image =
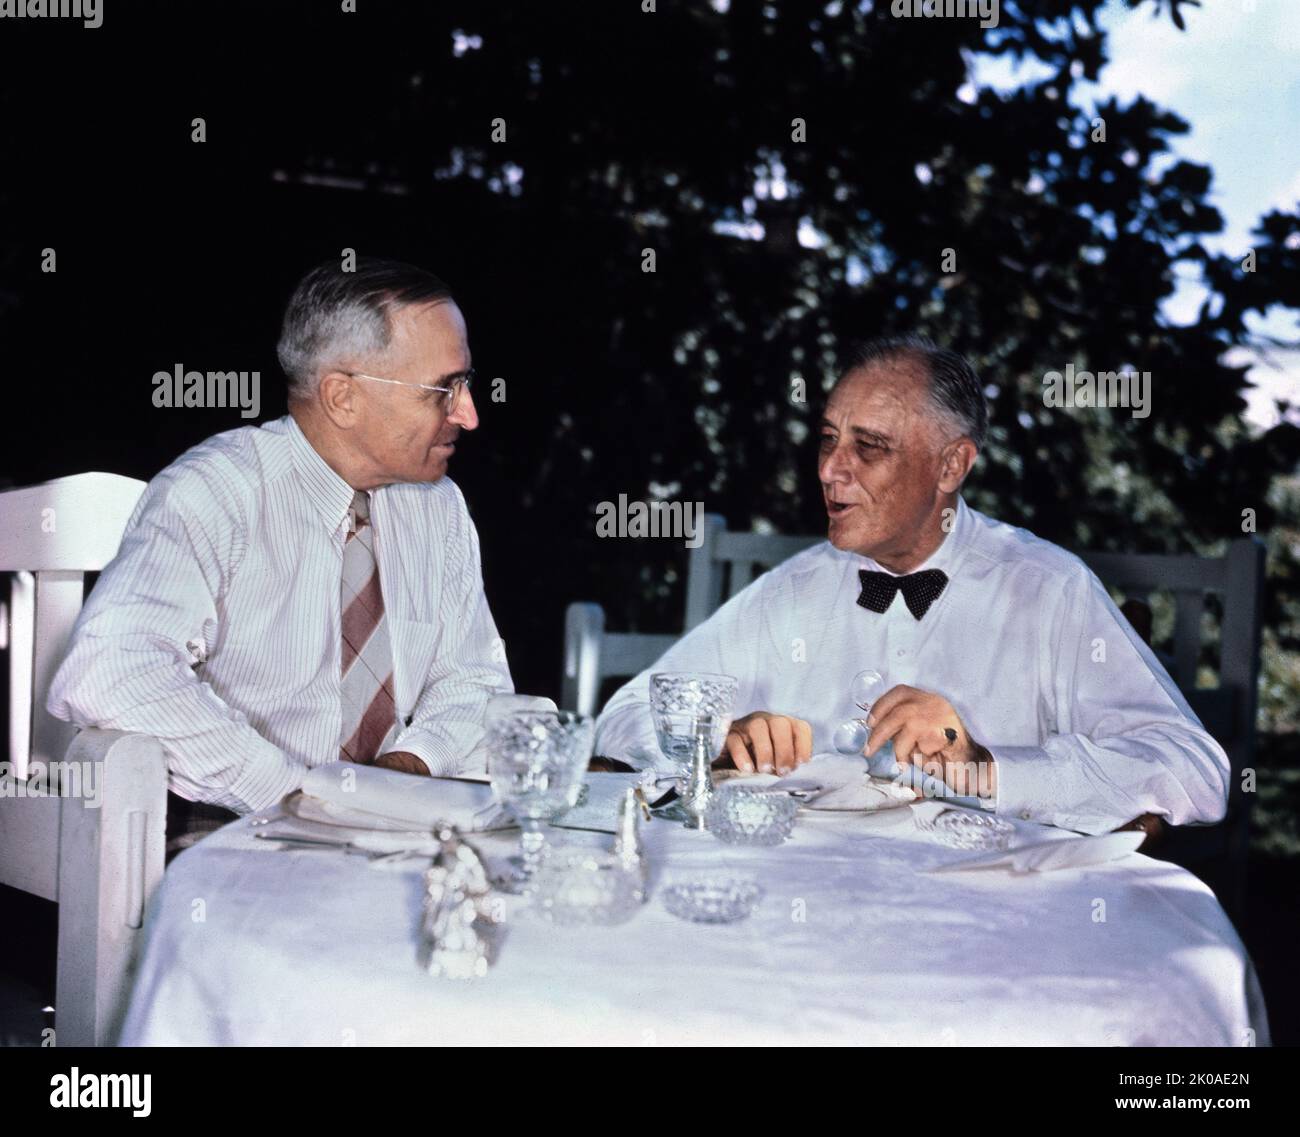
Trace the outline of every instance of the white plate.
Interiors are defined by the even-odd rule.
[[[889,810],[912,804],[918,797],[913,789],[895,784],[892,780],[870,777],[864,762],[860,759],[838,755],[820,754],[781,779],[771,775],[755,775],[745,779],[749,784],[770,785],[777,789],[804,790],[811,795],[803,805],[804,809],[816,812],[865,814]]]
[[[860,797],[862,791],[852,787],[843,787],[829,791],[823,796],[814,798],[803,806],[806,810],[818,812],[860,813],[874,813],[912,805],[918,798],[909,791],[906,795],[900,794],[892,783],[873,779],[868,789],[871,793],[871,804],[862,804]],[[850,792],[853,796],[853,804],[839,804]]]
[[[826,786],[818,795],[801,804],[802,809],[819,812],[864,814],[878,812],[912,804],[918,797],[911,791],[894,785],[891,781],[880,779],[867,780],[864,775],[862,786],[855,783]],[[809,775],[801,778],[797,772],[782,779],[770,774],[743,775],[727,770],[728,778],[716,779],[717,783],[736,781],[741,784],[763,787],[771,786],[780,789],[778,782],[788,781],[798,788],[801,781],[813,793],[816,780]],[[801,767],[801,772],[808,768]]]

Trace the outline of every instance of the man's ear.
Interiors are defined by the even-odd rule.
[[[942,463],[938,489],[945,494],[954,493],[958,491],[973,466],[978,455],[978,450],[969,438],[962,437],[947,445],[942,454]]]
[[[317,398],[323,412],[339,429],[348,429],[354,425],[358,414],[357,386],[348,375],[340,371],[332,371],[322,376],[317,388]]]

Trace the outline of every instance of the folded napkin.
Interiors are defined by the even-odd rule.
[[[1025,845],[1019,848],[980,854],[928,870],[936,873],[998,867],[1007,867],[1018,873],[1051,871],[1057,869],[1084,867],[1106,863],[1134,853],[1146,837],[1142,831],[1123,831],[1093,836],[1062,839]]]
[[[798,790],[808,795],[808,808],[816,810],[861,811],[887,809],[910,803],[918,797],[914,790],[889,780],[871,777],[861,757],[826,753],[817,755],[784,778],[772,778],[768,784],[776,790]]]
[[[504,823],[496,823],[499,810],[490,786],[481,782],[458,779],[421,777],[377,767],[340,762],[334,762],[309,770],[302,787],[303,793],[317,800],[329,814],[345,820],[352,814],[357,813],[399,821],[422,830],[430,830],[440,823],[449,823],[464,831],[481,831]]]

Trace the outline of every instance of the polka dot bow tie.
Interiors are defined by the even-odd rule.
[[[946,574],[939,569],[931,569],[907,575],[893,576],[880,571],[859,570],[862,589],[856,603],[877,613],[884,613],[892,602],[896,593],[901,590],[908,609],[917,620],[921,619],[934,601],[940,596],[948,581]]]

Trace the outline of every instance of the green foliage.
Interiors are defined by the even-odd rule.
[[[1273,213],[1259,221],[1256,272],[1205,249],[1201,239],[1222,229],[1208,168],[1170,155],[1187,124],[1144,98],[1085,110],[1071,102],[1076,82],[1097,77],[1106,59],[1096,0],[1046,0],[1031,7],[1005,4],[997,30],[970,20],[901,20],[851,4],[659,4],[657,15],[633,19],[615,5],[467,11],[464,26],[483,42],[419,88],[419,98],[450,106],[448,152],[497,199],[500,220],[546,218],[521,235],[521,278],[512,285],[556,332],[556,343],[508,346],[496,363],[542,385],[555,425],[500,455],[502,484],[526,482],[522,528],[559,538],[574,555],[574,595],[605,602],[613,627],[679,627],[683,550],[663,542],[597,542],[591,535],[594,503],[618,496],[699,499],[733,524],[807,533],[823,526],[811,446],[820,400],[850,339],[889,331],[920,330],[972,357],[988,384],[994,429],[967,493],[974,505],[1072,548],[1213,553],[1241,532],[1246,507],[1270,543],[1263,726],[1286,730],[1296,720],[1300,623],[1294,482],[1300,433],[1288,424],[1254,435],[1243,422],[1245,367],[1223,361],[1228,347],[1253,344],[1244,317],[1278,303],[1300,308],[1296,214]],[[1131,368],[1152,373],[1152,414],[1044,407],[1043,374],[1071,365],[1092,371]],[[974,50],[1037,61],[1049,74],[1009,95],[963,92]],[[1171,326],[1160,313],[1178,274],[1203,278],[1212,293],[1194,326]],[[494,148],[457,110],[483,91],[500,91],[511,140]],[[717,232],[717,222],[762,227],[760,240]],[[807,383],[808,403],[789,399],[793,380]],[[656,251],[656,272],[641,273],[642,249]],[[548,286],[549,271],[564,265],[564,289]],[[1182,26],[1177,0],[1155,5]],[[509,166],[522,172],[513,191],[501,190]],[[819,233],[818,248],[800,243],[800,230]],[[794,119],[806,124],[806,141],[792,141]]]
[[[102,429],[115,397],[103,380],[104,360],[263,358],[270,376],[274,318],[253,327],[249,312],[276,313],[301,266],[349,247],[426,263],[451,281],[466,311],[483,392],[503,377],[508,401],[480,397],[484,430],[458,453],[455,475],[479,516],[489,591],[521,688],[556,693],[563,608],[570,600],[600,600],[614,629],[680,630],[686,550],[678,542],[597,539],[595,506],[619,497],[698,500],[736,526],[814,533],[825,525],[814,467],[819,402],[850,340],[891,331],[922,331],[972,357],[989,387],[992,435],[966,490],[973,505],[1073,549],[1215,553],[1240,533],[1247,508],[1269,548],[1260,728],[1295,732],[1300,704],[1300,431],[1289,424],[1254,433],[1243,420],[1246,366],[1228,349],[1276,350],[1245,322],[1277,304],[1300,310],[1298,214],[1270,212],[1255,229],[1255,272],[1204,245],[1221,228],[1209,169],[1170,152],[1188,124],[1146,99],[1082,108],[1077,84],[1098,78],[1107,61],[1098,0],[1003,0],[996,29],[970,19],[892,19],[886,3],[733,0],[725,13],[700,0],[660,0],[650,15],[635,0],[368,6],[364,21],[312,0],[282,0],[285,39],[250,49],[245,23],[230,18],[187,38],[187,61],[161,100],[151,69],[124,69],[85,35],[67,83],[51,84],[35,56],[31,112],[2,119],[32,189],[30,232],[58,232],[86,213],[85,172],[130,168],[131,179],[100,178],[77,256],[50,278],[0,290],[20,372],[44,375],[58,342],[50,389],[67,390],[68,460],[40,446],[22,477],[99,466],[145,476],[217,426],[189,417],[190,438],[153,441],[154,421],[132,415],[120,438]],[[1043,375],[1075,368],[1150,371],[1152,414],[1044,406]],[[969,86],[969,58],[978,52],[1033,63],[1035,79],[1008,95]],[[1161,313],[1179,277],[1204,281],[1210,296],[1192,327],[1170,326]],[[220,129],[200,148],[176,124],[174,105],[202,107]],[[140,2],[115,25],[173,26],[178,6]],[[117,278],[122,232],[150,251],[132,288]],[[131,129],[65,135],[87,106]],[[1192,0],[1127,0],[1181,27]],[[122,318],[119,297],[149,297],[145,313]],[[644,249],[656,253],[656,272],[642,272]],[[109,465],[130,450],[139,468]]]
[[[1073,547],[1208,552],[1240,532],[1242,508],[1255,508],[1261,533],[1281,521],[1270,480],[1293,469],[1300,443],[1287,425],[1253,438],[1242,424],[1244,369],[1221,361],[1227,347],[1249,342],[1243,316],[1278,302],[1300,307],[1294,215],[1272,214],[1260,222],[1256,273],[1203,249],[1201,237],[1221,230],[1207,167],[1169,157],[1170,141],[1188,126],[1146,100],[1101,105],[1106,141],[1091,141],[1095,115],[1070,103],[1075,82],[1096,76],[1106,57],[1094,3],[1035,4],[1035,22],[1008,4],[999,28],[985,33],[973,20],[904,21],[851,5],[735,4],[728,13],[671,3],[636,24],[613,10],[588,14],[581,38],[554,11],[521,21],[483,12],[470,23],[484,46],[450,67],[440,99],[471,83],[516,90],[524,73],[539,77],[510,115],[513,142],[501,153],[465,138],[466,160],[520,166],[522,192],[504,205],[548,218],[530,246],[546,265],[562,258],[578,275],[560,296],[535,296],[577,342],[605,341],[599,389],[551,375],[563,413],[557,433],[516,456],[521,468],[543,469],[538,505],[557,479],[586,487],[591,504],[619,492],[650,497],[652,483],[724,513],[731,522],[806,531],[822,525],[807,446],[818,407],[789,401],[792,378],[816,390],[832,380],[846,339],[892,330],[922,330],[974,357],[990,385],[994,436],[969,490],[974,503]],[[1044,408],[1041,376],[1070,364],[1096,370],[1130,366],[1152,372],[1154,414]],[[965,50],[1033,57],[1053,74],[1006,97],[986,90],[964,103]],[[1170,327],[1160,314],[1178,272],[1201,274],[1214,293],[1196,326]],[[1269,619],[1277,625],[1293,598],[1273,551]],[[663,594],[652,584],[640,601],[619,590],[625,617],[643,621]],[[762,224],[760,241],[715,232],[715,221]],[[613,462],[591,439],[626,439],[624,455]],[[754,191],[783,170],[784,198]],[[800,224],[825,235],[819,249],[799,244]],[[640,249],[656,250],[657,272],[639,272]],[[790,141],[792,119],[806,121],[807,141]],[[956,271],[941,270],[944,249],[955,251]]]

